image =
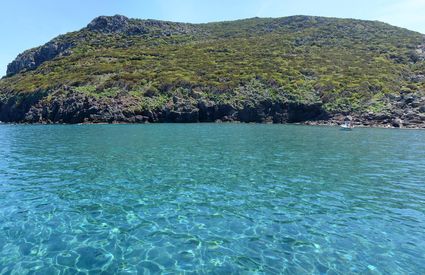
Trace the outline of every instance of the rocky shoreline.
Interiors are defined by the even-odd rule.
[[[390,96],[386,98],[388,108],[384,112],[350,113],[327,113],[320,103],[305,103],[273,101],[266,98],[259,100],[244,101],[237,104],[233,103],[219,103],[202,98],[197,99],[174,96],[163,105],[155,108],[140,108],[139,103],[130,97],[122,97],[101,99],[74,92],[58,95],[53,98],[41,92],[20,99],[12,98],[5,102],[0,102],[0,121],[7,123],[46,124],[87,124],[110,123],[194,123],[211,122],[272,123],[279,124],[294,123],[310,125],[321,125],[334,126],[342,124],[348,115],[354,127],[414,128],[425,129],[425,97],[407,93],[396,96]]]
[[[140,102],[131,97],[123,97],[98,99],[79,93],[72,92],[67,94],[56,95],[53,100],[41,93],[21,99],[11,98],[5,103],[0,103],[0,120],[6,122],[35,123],[67,123],[71,124],[82,123],[145,123],[168,122],[185,123],[208,122],[229,122],[238,121],[243,122],[274,123],[301,122],[309,120],[327,119],[328,115],[323,109],[321,104],[305,104],[290,102],[273,101],[269,99],[262,99],[258,101],[245,101],[238,104],[217,102],[201,98],[197,99],[174,96],[163,105],[152,108],[140,108]]]
[[[204,124],[266,124],[295,125],[306,126],[329,127],[340,127],[344,122],[331,119],[327,121],[312,121],[285,123],[261,122],[260,123],[254,122],[228,121],[201,122],[193,122],[189,123],[181,122],[152,122],[120,122],[116,121],[110,122],[91,122],[71,123],[49,122],[36,122],[32,123],[26,122],[6,122],[0,121],[0,125],[131,125],[162,124],[174,124],[172,123],[181,124],[197,124],[195,123]],[[414,125],[410,125],[407,127],[396,127],[390,124],[385,124],[378,122],[363,122],[365,123],[353,124],[353,128],[370,128],[393,129],[416,130],[425,130],[425,126],[420,125],[418,126]]]

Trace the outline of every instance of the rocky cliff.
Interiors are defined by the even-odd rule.
[[[70,50],[73,47],[74,43],[70,42],[60,41],[60,39],[56,39],[44,45],[34,49],[28,50],[19,55],[15,60],[8,65],[7,70],[7,76],[11,76],[16,74],[22,72],[35,69],[45,62],[61,56],[72,54]]]

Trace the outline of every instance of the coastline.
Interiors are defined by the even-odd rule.
[[[421,97],[410,94],[406,94],[392,101],[387,97],[388,107],[378,112],[365,111],[361,112],[333,112],[327,111],[322,103],[306,103],[282,101],[273,101],[268,98],[257,100],[252,99],[237,103],[216,102],[201,98],[195,100],[176,96],[163,105],[145,109],[138,106],[136,101],[130,98],[97,99],[79,93],[61,94],[49,102],[43,95],[33,98],[28,96],[22,101],[11,100],[6,103],[0,105],[0,120],[4,123],[29,124],[133,124],[156,123],[250,123],[273,124],[296,124],[334,126],[339,126],[349,119],[353,127],[420,129],[425,129],[425,96]]]
[[[91,122],[73,123],[51,122],[32,122],[34,123],[26,122],[0,122],[0,126],[2,125],[39,126],[66,125],[85,125],[83,126],[92,125],[143,125],[166,124],[234,124],[246,124],[269,125],[287,125],[306,126],[325,127],[329,127],[336,128],[341,126],[344,122],[335,122],[333,119],[328,121],[314,121],[296,122],[292,123],[288,122],[281,123],[265,122],[253,122],[231,121],[198,122],[122,122],[118,121],[110,122]],[[410,125],[407,127],[396,127],[389,124],[371,123],[373,124],[353,124],[353,128],[372,129],[391,129],[414,130],[425,130],[425,125]]]

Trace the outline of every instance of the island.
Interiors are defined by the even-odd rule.
[[[199,24],[178,23],[154,20],[129,19],[122,15],[97,17],[81,30],[58,36],[44,45],[25,51],[8,65],[7,75],[0,80],[0,121],[11,123],[86,123],[227,122],[341,124],[348,115],[354,125],[390,127],[425,128],[425,38],[423,34],[392,26],[383,22],[308,16],[294,16],[279,18],[254,18],[234,21]]]

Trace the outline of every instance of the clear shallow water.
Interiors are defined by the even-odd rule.
[[[416,274],[425,271],[425,131],[413,131],[374,129],[356,129],[352,132],[344,132],[334,128],[274,125],[202,124],[186,125],[163,124],[157,125],[14,126],[0,124],[0,274],[75,274],[79,272],[96,274],[102,271],[106,274],[157,273],[269,273],[347,274],[354,273],[379,274]]]

